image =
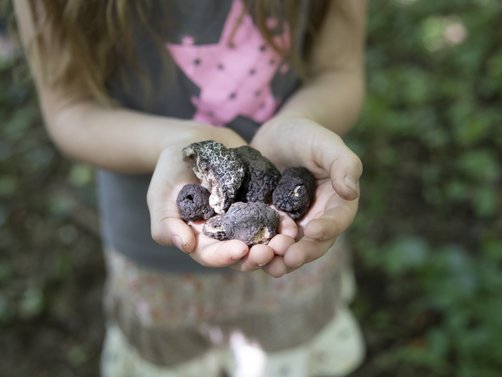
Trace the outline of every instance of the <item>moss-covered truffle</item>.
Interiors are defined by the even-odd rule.
[[[192,159],[194,172],[201,182],[201,185],[210,191],[209,203],[216,213],[220,214],[224,213],[235,199],[237,192],[240,187],[245,175],[245,165],[237,153],[233,150],[227,148],[222,144],[211,140],[191,144],[182,150],[184,157]]]
[[[300,167],[293,168],[289,168],[284,171],[278,184],[273,193],[273,203],[276,208],[287,213],[291,218],[296,220],[301,218],[308,210],[314,199],[315,189],[316,185],[315,178],[306,168]]]
[[[205,188],[199,185],[193,184],[187,184],[179,191],[177,198],[177,205],[182,219],[186,221],[193,221],[202,219],[206,220],[215,215],[214,210],[210,207],[209,202],[210,192]]]
[[[220,240],[225,239],[235,239],[243,241],[250,246],[256,244],[268,243],[272,237],[276,235],[279,224],[280,217],[277,211],[263,203],[259,202],[237,202],[232,204],[226,213],[222,216],[217,216],[212,218],[207,221],[203,229],[204,234]]]
[[[270,203],[272,199],[272,193],[278,182],[281,176],[279,171],[272,162],[265,157],[257,150],[249,146],[244,146],[234,149],[246,164],[246,174],[238,193],[237,200],[245,202],[257,202]]]

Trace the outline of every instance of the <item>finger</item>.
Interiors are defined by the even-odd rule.
[[[151,234],[154,241],[161,245],[173,245],[186,253],[190,253],[194,250],[196,243],[195,235],[190,227],[183,221],[178,218],[168,217],[158,220],[157,220],[152,217],[151,230]]]
[[[320,241],[326,241],[336,237],[345,231],[352,223],[357,212],[358,201],[345,202],[344,200],[341,204],[339,199],[335,198],[331,202],[338,203],[332,208],[330,208],[323,212],[320,217],[311,220],[304,226],[304,235],[312,239]],[[334,205],[330,203],[329,205]]]
[[[180,217],[178,209],[175,203],[175,199],[169,198],[169,194],[163,191],[157,192],[151,188],[148,194],[147,201],[149,209],[151,222],[151,233],[153,240],[161,245],[174,245],[185,252],[192,252],[195,246],[196,242],[195,236],[193,231]]]
[[[147,203],[150,215],[151,234],[154,241],[162,245],[174,245],[185,252],[191,252],[195,248],[196,242],[194,233],[190,227],[184,222],[180,218],[179,212],[176,203],[177,194],[183,185],[184,178],[177,184],[173,184],[173,182],[162,174],[167,168],[165,165],[167,160],[172,164],[172,158],[159,158],[157,166],[151,179],[147,194]],[[167,151],[161,154],[170,157]]]
[[[244,272],[251,271],[258,269],[267,264],[274,258],[274,251],[271,247],[262,244],[258,244],[251,247],[248,254],[243,258],[243,261],[239,267],[240,270]]]
[[[280,220],[278,229],[278,233],[281,234],[288,236],[292,238],[296,238],[298,234],[298,227],[295,221],[284,212],[280,211],[278,211],[278,212],[280,216]],[[274,206],[273,208],[277,210]]]
[[[207,267],[226,267],[234,264],[248,254],[249,250],[247,245],[241,241],[236,240],[220,241],[213,240],[208,237],[201,235],[197,246],[190,256],[200,264]]]
[[[288,273],[288,270],[281,256],[275,256],[270,263],[263,267],[263,271],[270,275],[271,276],[277,278],[281,277],[287,273]]]
[[[335,243],[336,239],[332,239],[328,241],[318,241],[303,237],[301,240],[291,246],[284,255],[284,263],[287,269],[291,271],[300,267],[320,257]]]
[[[359,180],[362,175],[363,167],[362,163],[358,156],[351,150],[347,146],[339,136],[332,133],[316,145],[314,152],[315,160],[318,161],[325,171],[329,172],[333,188],[341,197],[347,200],[355,200],[359,195]]]
[[[360,193],[360,185],[359,181],[362,174],[363,168],[362,163],[358,156],[356,155],[345,146],[344,152],[336,157],[330,167],[330,176],[334,190],[343,198],[347,200],[353,200],[359,197]]]
[[[272,249],[273,249],[275,255],[283,255],[290,246],[295,243],[295,239],[291,237],[282,234],[278,234],[272,238],[268,244],[268,246]]]

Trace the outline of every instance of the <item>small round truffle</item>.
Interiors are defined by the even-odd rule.
[[[306,168],[300,167],[293,168],[289,168],[284,171],[278,184],[273,193],[273,203],[276,208],[287,213],[294,220],[300,219],[309,209],[314,197],[316,185],[315,178]]]
[[[193,221],[201,219],[207,220],[214,215],[214,210],[209,205],[210,192],[205,188],[199,185],[193,184],[187,184],[179,191],[177,198],[177,205],[182,219],[186,221]]]
[[[266,244],[276,235],[279,224],[280,217],[277,211],[263,203],[259,202],[236,202],[230,206],[229,210],[220,218],[216,216],[208,220],[203,229],[204,234],[217,239],[222,240],[222,234],[227,239],[235,239],[243,241],[250,246],[256,244]]]
[[[245,174],[245,164],[234,150],[226,148],[223,144],[210,140],[205,141],[191,144],[184,148],[182,152],[184,157],[192,159],[194,172],[201,182],[201,185],[210,191],[209,203],[216,213],[223,214],[234,201]]]
[[[270,203],[272,198],[272,193],[278,182],[281,176],[279,171],[272,162],[265,157],[257,150],[249,146],[243,146],[234,149],[241,158],[246,163],[246,174],[238,193],[237,200],[245,202],[257,202]]]

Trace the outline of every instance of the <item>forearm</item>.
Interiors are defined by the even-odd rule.
[[[273,119],[262,127],[257,136],[268,134],[266,138],[273,140],[281,134],[292,134],[287,131],[288,120],[302,118],[332,131],[338,135],[343,136],[355,123],[360,112],[364,98],[365,90],[364,63],[364,48],[366,17],[366,0],[338,0],[331,2],[321,29],[313,46],[308,62],[308,70],[311,76],[305,83],[287,102]]]
[[[305,85],[287,101],[271,122],[279,121],[281,123],[289,118],[306,118],[332,131],[341,136],[347,133],[354,125],[359,115],[364,100],[365,92],[364,80],[362,71],[355,70],[347,73],[333,72],[322,73]]]
[[[73,158],[107,169],[133,173],[148,172],[152,171],[162,150],[166,148],[175,148],[179,149],[191,142],[212,138],[217,139],[231,137],[229,132],[206,125],[190,121],[150,115],[121,108],[110,108],[102,106],[92,101],[83,100],[67,104],[58,108],[54,106],[43,106],[47,129],[53,141],[63,153]]]
[[[319,76],[303,87],[294,94],[274,117],[261,127],[255,136],[252,143],[266,155],[275,159],[276,163],[285,164],[301,154],[302,149],[310,148],[312,151],[319,150],[321,143],[331,139],[337,135],[341,137],[353,127],[359,115],[364,99],[364,80],[362,74],[348,74],[326,73]]]

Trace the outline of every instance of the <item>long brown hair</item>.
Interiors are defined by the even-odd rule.
[[[50,85],[70,85],[76,83],[84,87],[86,91],[96,98],[104,101],[108,100],[105,84],[119,61],[124,58],[124,50],[127,59],[134,60],[132,31],[129,25],[139,18],[141,24],[154,35],[154,31],[148,27],[148,15],[152,9],[152,0],[29,0],[36,30],[35,36],[28,47],[28,52],[33,54],[32,60],[40,70],[43,79]],[[258,27],[268,43],[295,67],[300,74],[304,73],[309,47],[316,36],[326,12],[327,1],[317,0],[246,0],[246,8],[253,13]],[[271,16],[284,19],[287,23],[292,43],[287,51],[280,48],[274,41],[270,31],[266,25],[266,19]],[[306,31],[304,37],[298,38],[297,32],[300,28]],[[50,44],[44,43],[50,38]],[[309,13],[306,19],[304,13]],[[306,24],[301,24],[302,18]]]

